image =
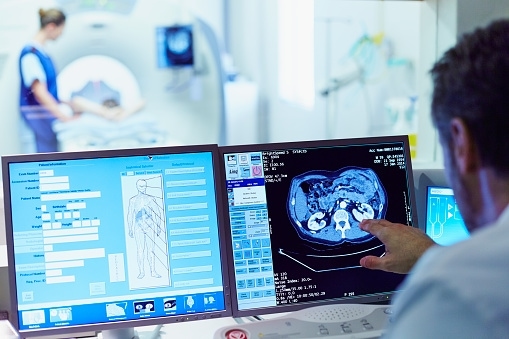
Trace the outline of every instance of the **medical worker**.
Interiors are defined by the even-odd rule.
[[[36,34],[32,41],[25,45],[21,52],[19,60],[19,67],[21,79],[20,84],[20,112],[27,125],[34,133],[37,153],[58,151],[58,143],[56,135],[52,128],[54,120],[68,121],[74,119],[74,115],[65,113],[60,104],[57,87],[57,75],[55,67],[44,47],[47,41],[59,38],[64,29],[66,18],[64,13],[57,9],[39,9],[40,29]]]
[[[509,139],[507,135],[509,127],[509,19],[497,21],[466,34],[436,62],[431,71],[433,90],[431,98],[431,118],[438,132],[438,138],[442,147],[445,173],[466,226],[471,233],[471,238],[450,246],[438,246],[425,234],[417,229],[385,220],[364,220],[359,228],[378,237],[385,245],[386,252],[383,257],[367,256],[361,259],[360,265],[369,268],[404,273],[410,272],[395,299],[391,318],[385,338],[439,339],[462,338],[509,338]]]

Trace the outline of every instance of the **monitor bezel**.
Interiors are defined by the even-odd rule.
[[[436,242],[436,240],[431,237],[428,233],[428,221],[427,223],[428,212],[430,208],[430,189],[435,189],[433,188],[442,189],[452,189],[446,185],[430,183],[430,184],[425,187],[424,197],[425,201],[425,203],[423,207],[425,208],[423,216],[422,221],[424,224],[423,229],[424,227],[424,233],[428,235],[430,237]]]
[[[255,152],[267,150],[276,150],[286,148],[310,148],[344,146],[362,145],[383,143],[402,142],[407,166],[407,181],[410,207],[412,211],[411,226],[416,227],[418,221],[412,165],[409,140],[407,135],[398,135],[394,136],[368,137],[362,138],[334,139],[270,143],[256,144],[232,145],[219,147],[221,159],[224,163],[224,156],[228,153],[234,153]],[[245,310],[239,310],[237,298],[236,299],[237,289],[235,275],[231,228],[228,205],[226,203],[224,212],[227,229],[226,235],[227,257],[230,274],[230,281],[232,309],[234,317],[244,317],[295,311],[309,307],[321,305],[353,303],[388,304],[392,300],[392,296],[396,291],[382,295],[349,297],[304,303],[296,305],[284,305]],[[226,187],[226,165],[221,167],[223,183],[223,187]],[[222,189],[223,201],[228,201],[226,189]]]
[[[125,328],[176,323],[226,317],[232,317],[232,311],[229,272],[229,265],[226,265],[227,255],[226,249],[223,243],[228,241],[225,223],[226,222],[223,205],[223,196],[220,190],[221,186],[222,164],[217,144],[205,144],[201,145],[171,146],[166,147],[96,150],[65,152],[6,155],[1,157],[4,203],[6,237],[10,299],[10,319],[13,325],[24,338],[89,332],[93,331],[112,330]],[[79,159],[123,157],[187,153],[202,153],[204,152],[211,153],[212,159],[216,205],[220,259],[222,267],[222,275],[225,310],[210,312],[183,314],[150,318],[79,325],[25,330],[20,330],[17,303],[15,259],[11,211],[10,185],[6,184],[10,179],[8,166],[13,163],[72,160]]]
[[[450,187],[445,176],[445,172],[443,168],[421,168],[419,169],[415,169],[413,174],[414,182],[417,207],[418,225],[419,229],[426,233],[426,226],[427,222],[426,218],[427,214],[427,192],[429,186],[433,186]]]

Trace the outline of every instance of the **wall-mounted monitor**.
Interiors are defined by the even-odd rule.
[[[381,218],[415,227],[416,219],[412,170],[407,136],[386,137],[232,146],[219,148],[224,162],[223,175],[226,183],[222,189],[229,219],[229,234],[228,251],[232,292],[233,315],[240,316],[285,312],[311,306],[332,303],[365,303],[388,302],[404,278],[403,275],[365,269],[358,262],[365,255],[383,256],[386,248],[377,238],[359,228],[360,221],[366,218]]]
[[[194,53],[193,30],[193,25],[173,25],[175,26],[161,27],[156,27],[156,34],[157,64],[158,68],[188,67],[194,65]]]
[[[56,337],[61,334],[101,330],[113,337],[115,331],[138,326],[205,319],[231,315],[223,224],[222,195],[218,193],[220,160],[217,145],[191,146],[2,156],[6,228],[13,323],[23,337],[44,336]]]

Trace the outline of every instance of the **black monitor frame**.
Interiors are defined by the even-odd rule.
[[[417,226],[424,232],[426,232],[427,199],[428,186],[434,186],[449,187],[443,168],[421,168],[419,169],[414,169],[413,174],[415,190],[418,221]]]
[[[406,162],[407,176],[407,183],[409,208],[411,212],[409,225],[413,227],[417,226],[417,215],[414,188],[414,184],[408,136],[403,135],[399,136],[391,136],[345,139],[289,142],[226,146],[220,147],[220,152],[223,162],[225,154],[233,153],[258,152],[273,150],[295,149],[329,147],[359,145],[400,142],[404,145],[403,149]],[[229,212],[229,206],[225,204],[225,215],[227,219],[228,230],[227,234],[228,264],[230,268],[230,282],[233,310],[233,317],[251,316],[276,313],[294,311],[307,307],[315,306],[324,304],[353,303],[380,303],[385,304],[390,303],[393,292],[379,295],[366,295],[359,297],[348,297],[305,303],[294,305],[274,306],[245,310],[240,310],[236,295],[238,291],[236,284],[235,270],[233,252],[233,245]],[[226,186],[226,171],[223,166],[222,178],[224,178],[223,201],[228,202]],[[403,274],[401,280],[405,277]],[[388,274],[384,272],[380,274]]]
[[[182,314],[150,318],[90,324],[75,326],[59,327],[37,330],[21,330],[20,334],[24,337],[62,335],[76,333],[88,333],[96,331],[123,329],[131,327],[166,324],[232,316],[232,311],[228,273],[228,267],[225,263],[227,257],[226,248],[223,243],[226,238],[226,233],[222,194],[220,194],[221,172],[222,162],[219,156],[218,146],[214,143],[204,145],[180,146],[149,148],[106,150],[28,154],[11,155],[1,156],[2,169],[6,233],[8,261],[8,269],[10,289],[10,298],[11,306],[10,319],[16,329],[19,330],[18,303],[16,289],[16,276],[13,234],[11,210],[11,194],[9,182],[10,178],[9,167],[11,163],[50,161],[61,161],[77,159],[107,158],[112,157],[146,156],[150,158],[157,155],[192,153],[201,153],[206,152],[212,154],[217,219],[218,229],[220,259],[222,270],[222,279],[225,309],[211,312]]]

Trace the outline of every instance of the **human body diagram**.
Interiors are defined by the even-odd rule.
[[[162,180],[160,176],[151,177],[142,176],[135,179],[125,180],[123,185],[130,186],[129,192],[136,192],[135,194],[128,195],[124,192],[124,205],[127,201],[127,213],[125,219],[127,225],[128,237],[126,241],[130,284],[131,288],[143,288],[155,286],[169,285],[169,265],[166,228],[162,194]]]

